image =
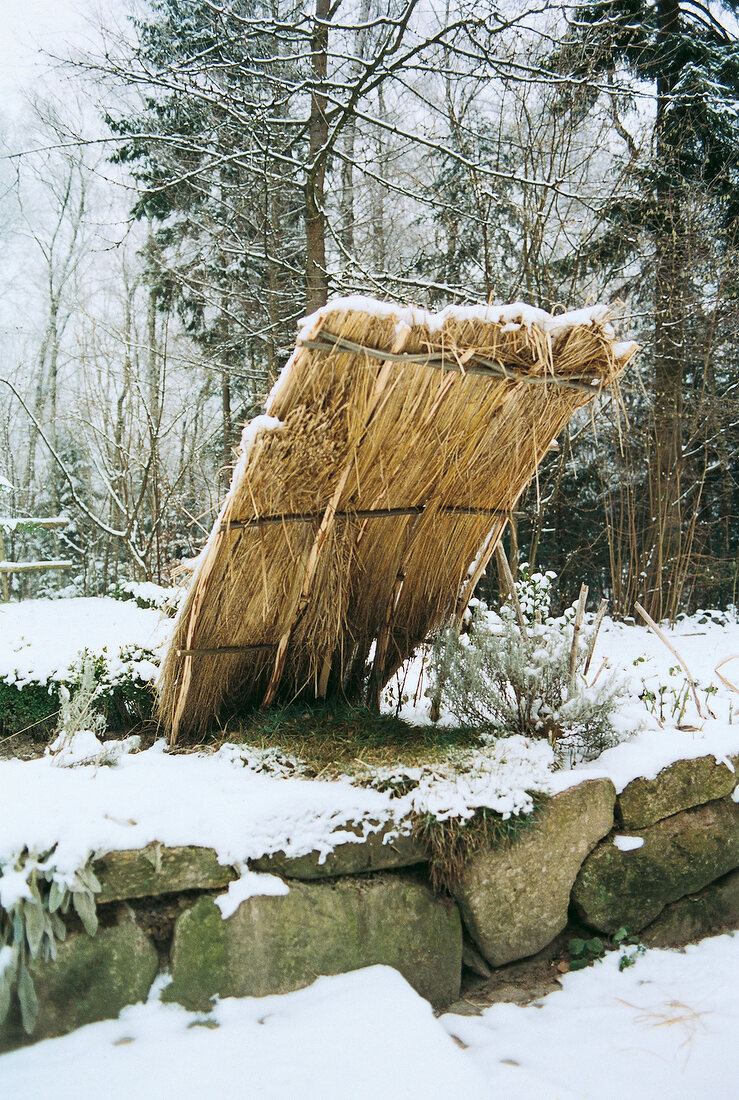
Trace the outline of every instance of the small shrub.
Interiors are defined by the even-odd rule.
[[[620,927],[607,941],[597,936],[586,940],[580,937],[575,937],[569,940],[568,949],[570,955],[569,970],[580,970],[604,957],[608,950],[620,950],[618,969],[622,971],[634,965],[637,961],[646,951],[645,945],[639,941],[637,937],[630,935],[626,927]]]
[[[154,701],[152,683],[159,664],[159,656],[152,651],[136,645],[128,645],[120,648],[117,653],[111,653],[105,648],[98,654],[83,649],[72,667],[66,686],[73,692],[81,687],[86,665],[91,664],[95,688],[94,707],[104,715],[108,725],[126,727],[149,718],[152,712]]]
[[[646,946],[639,940],[637,936],[630,935],[626,927],[620,927],[613,935],[612,940],[615,947],[621,950],[621,954],[619,960],[619,971],[622,971],[634,965],[640,957],[646,953]]]
[[[553,571],[539,572],[532,573],[528,562],[522,562],[519,566],[519,577],[516,583],[516,591],[521,609],[526,620],[530,623],[546,621],[550,613],[552,585],[557,575]]]
[[[60,685],[60,697],[61,703],[57,728],[57,737],[49,747],[48,752],[55,757],[55,763],[65,763],[65,758],[74,759],[72,747],[78,735],[87,735],[88,739],[97,746],[99,738],[104,736],[107,724],[105,717],[96,704],[98,689],[95,679],[93,655],[88,654],[85,659],[79,683],[75,691],[71,693],[64,685]]]
[[[532,623],[523,630],[519,628],[510,609],[505,605],[495,625],[483,608],[474,609],[468,634],[459,636],[449,630],[439,638],[432,654],[432,674],[436,680],[429,694],[440,696],[442,704],[462,726],[487,729],[500,737],[516,733],[548,739],[557,753],[560,763],[592,759],[617,740],[612,719],[623,685],[603,675],[591,686],[580,673],[591,642],[589,631],[583,631],[576,646],[575,675],[571,676],[572,631],[566,622]]]
[[[80,688],[85,668],[89,664],[95,689],[91,708],[103,717],[109,727],[126,729],[151,717],[154,703],[153,681],[156,675],[160,659],[157,653],[136,645],[129,645],[112,652],[105,649],[98,653],[84,649],[61,678],[52,677],[41,682],[0,678],[0,734],[6,737],[30,729],[45,735],[54,729],[63,697],[74,695]]]
[[[570,970],[577,970],[585,968],[605,955],[606,945],[600,937],[593,937],[587,940],[580,937],[573,937],[568,944],[568,949],[571,956],[569,966]]]

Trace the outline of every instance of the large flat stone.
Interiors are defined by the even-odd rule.
[[[656,920],[646,927],[641,934],[642,941],[649,946],[663,948],[678,947],[710,935],[739,929],[739,870],[734,870],[696,894],[689,895],[667,906]]]
[[[537,953],[566,926],[571,887],[587,854],[612,827],[615,789],[609,778],[589,780],[555,795],[545,803],[534,825],[512,843],[492,847],[475,855],[466,865],[455,893],[466,928],[485,959],[494,967]]]
[[[727,798],[678,813],[634,834],[644,839],[642,847],[628,851],[620,851],[610,838],[599,845],[586,860],[575,884],[572,898],[584,922],[601,931],[611,933],[623,926],[632,934],[639,932],[654,920],[668,904],[697,891],[739,866],[739,805]]]
[[[661,771],[654,779],[638,778],[629,783],[618,797],[616,815],[624,829],[639,829],[648,827],[658,821],[684,810],[722,798],[731,793],[739,781],[739,756],[730,760],[734,770],[725,763],[718,763],[715,757],[707,756],[694,759],[684,759],[676,761]]]
[[[31,1041],[65,1034],[88,1023],[117,1016],[124,1006],[144,1000],[158,971],[158,955],[152,944],[132,920],[126,919],[112,927],[100,928],[93,938],[84,932],[72,933],[59,946],[56,960],[31,964],[31,969],[39,1005],[38,1017]],[[0,1049],[8,1049],[30,1041],[22,1027],[18,1006],[16,1000],[4,1024],[0,1026]]]
[[[425,850],[410,836],[392,836],[396,829],[395,825],[387,825],[358,841],[338,844],[321,862],[321,852],[315,851],[300,857],[289,857],[283,852],[277,852],[250,861],[250,866],[256,870],[280,874],[284,877],[311,880],[342,875],[348,875],[407,867],[425,862],[428,858]]]
[[[219,863],[214,849],[193,846],[169,847],[155,844],[143,849],[111,852],[94,861],[93,869],[101,884],[101,891],[96,897],[97,903],[152,896],[195,889],[217,889],[225,886],[237,876],[232,868]]]
[[[211,898],[202,898],[176,921],[171,958],[173,982],[165,992],[167,998],[193,1008],[205,1008],[212,996],[259,996],[288,992],[309,984],[318,976],[342,973],[378,963],[394,966],[423,997],[440,1007],[458,998],[461,974],[462,938],[461,924],[456,905],[436,899],[427,884],[415,875],[401,873],[316,883],[292,882],[287,896],[257,896],[248,900],[225,922]]]

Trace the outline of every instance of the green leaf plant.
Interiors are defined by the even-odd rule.
[[[18,999],[23,1027],[27,1034],[33,1034],[39,1009],[32,971],[32,964],[56,959],[59,944],[66,939],[67,928],[62,916],[74,910],[88,935],[95,935],[98,925],[95,897],[101,886],[88,863],[72,873],[61,873],[54,863],[54,850],[39,854],[32,850],[24,849],[8,861],[0,865],[0,1025],[6,1018],[15,995]]]

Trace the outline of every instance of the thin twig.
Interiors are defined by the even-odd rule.
[[[635,607],[648,626],[663,643],[678,661],[683,669],[690,685],[696,708],[700,717],[704,719],[706,717],[703,712],[698,698],[696,685],[685,661],[657,624],[646,611],[639,602],[635,602]]]
[[[731,661],[739,658],[739,654],[734,654],[726,658],[717,664],[714,670],[716,675],[727,688],[739,694],[739,688],[735,685],[719,672],[719,669]]]
[[[583,676],[587,676],[594,651],[599,631],[608,606],[608,601],[603,599],[598,608],[594,625],[594,631],[592,636],[583,670]]]
[[[510,566],[501,541],[496,544],[495,550],[495,554],[498,565],[505,583],[508,589],[508,595],[513,605],[519,627],[524,638],[528,639],[527,626],[515,586],[514,580]]]
[[[577,645],[584,618],[586,602],[589,589],[587,585],[582,584],[579,596],[573,630],[569,667],[569,682],[571,687],[574,683],[577,661]]]

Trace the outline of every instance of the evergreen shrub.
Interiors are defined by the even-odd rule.
[[[151,717],[154,703],[153,681],[159,664],[159,654],[138,645],[127,645],[112,653],[105,649],[97,653],[85,650],[80,653],[68,673],[58,679],[54,677],[39,681],[17,680],[0,676],[0,733],[4,738],[28,729],[41,736],[54,730],[64,692],[74,694],[80,687],[88,664],[95,687],[94,706],[110,728],[126,729]]]
[[[621,683],[603,674],[589,685],[582,672],[593,636],[585,629],[576,641],[575,670],[571,677],[572,628],[567,615],[563,619],[528,622],[522,630],[509,606],[502,607],[500,617],[492,615],[481,603],[474,606],[468,632],[459,635],[449,629],[438,638],[432,656],[433,695],[440,697],[442,706],[462,726],[488,730],[500,737],[517,733],[544,738],[551,743],[561,764],[570,764],[594,758],[618,739],[612,720],[622,688]],[[540,617],[543,605],[539,601],[534,613]]]

